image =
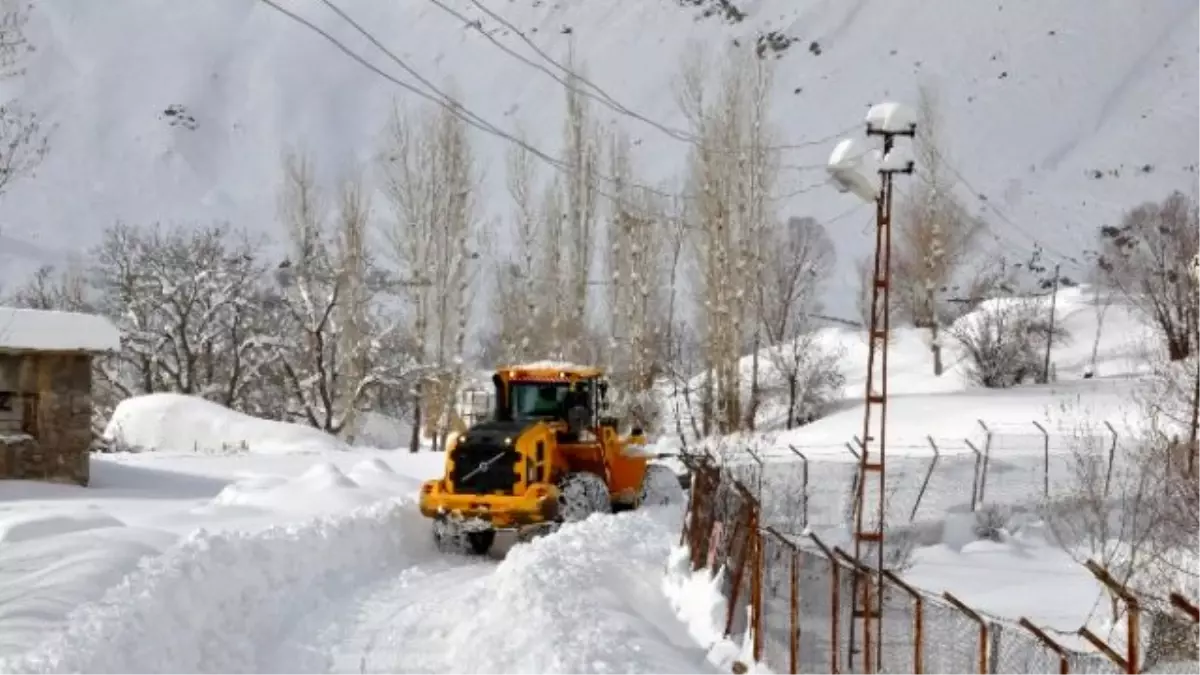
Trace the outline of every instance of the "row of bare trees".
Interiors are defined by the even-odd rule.
[[[712,95],[705,61],[694,54],[686,60],[678,93],[693,139],[682,191],[649,186],[636,168],[633,144],[622,131],[598,123],[583,92],[585,73],[568,78],[563,148],[564,170],[540,180],[529,149],[517,146],[509,153],[507,184],[513,207],[510,225],[514,249],[497,269],[494,332],[487,337],[485,364],[548,357],[606,364],[619,392],[616,406],[642,426],[665,422],[658,385],[671,381],[688,410],[675,419],[687,418],[697,436],[754,426],[762,399],[786,391],[785,421],[789,426],[817,415],[823,401],[840,393],[840,372],[812,334],[822,283],[833,264],[833,245],[821,225],[811,219],[782,220],[776,206],[780,156],[768,120],[771,64],[748,57],[726,66]],[[738,366],[743,355],[752,350],[765,355],[748,376]]]
[[[569,63],[559,167],[545,176],[533,149],[516,143],[507,157],[505,182],[512,207],[506,222],[480,222],[481,176],[466,125],[454,109],[396,110],[370,180],[360,175],[333,186],[319,184],[312,159],[294,154],[285,161],[278,221],[288,246],[282,259],[231,225],[112,226],[84,265],[41,270],[12,300],[28,306],[92,309],[115,318],[128,337],[125,351],[101,366],[109,403],[136,393],[170,391],[197,394],[254,414],[299,420],[336,433],[354,428],[359,411],[408,409],[416,427],[450,427],[452,397],[468,376],[468,367],[550,357],[600,363],[612,372],[619,408],[645,427],[664,422],[663,399],[676,402],[675,427],[701,437],[773,424],[789,427],[816,419],[843,391],[838,352],[816,331],[823,285],[835,265],[834,247],[823,225],[810,218],[789,218],[777,208],[782,185],[780,140],[770,120],[773,62],[745,54],[714,67],[697,52],[686,56],[677,93],[691,144],[680,186],[649,187],[638,168],[634,142],[591,110],[584,70]],[[946,335],[961,347],[976,378],[987,386],[1012,386],[1037,373],[1041,353],[1066,335],[1045,318],[1045,302],[984,302],[1028,291],[1017,278],[1046,272],[1034,263],[984,265],[979,245],[987,225],[957,197],[934,89],[921,88],[916,180],[898,202],[893,260],[896,319],[929,331],[932,370],[944,372]],[[1119,227],[1103,229],[1097,277],[1124,294],[1162,330],[1173,360],[1195,351],[1195,204],[1180,195],[1132,210]],[[9,106],[0,111],[0,189],[39,162],[46,149],[37,119]],[[8,12],[0,25],[3,66],[9,72],[23,48],[23,14]],[[380,186],[388,206],[379,214],[369,195]],[[499,259],[481,257],[484,232],[493,248]],[[483,352],[471,358],[473,338],[482,336]],[[654,389],[665,382],[676,395],[665,398]],[[968,311],[981,308],[977,321],[959,321]],[[481,302],[488,310],[474,326]]]

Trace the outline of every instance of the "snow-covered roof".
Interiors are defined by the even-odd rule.
[[[586,365],[565,361],[545,360],[527,362],[515,363],[503,369],[524,370],[558,370],[574,372],[598,370],[595,366]]]
[[[70,351],[97,352],[116,351],[120,349],[120,332],[107,318],[96,315],[70,312],[22,309],[0,306],[0,351]]]

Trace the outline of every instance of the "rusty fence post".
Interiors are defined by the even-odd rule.
[[[690,514],[689,537],[692,571],[697,571],[705,566],[712,540],[712,533],[717,521],[716,504],[716,483],[719,479],[710,465],[701,462],[693,474],[693,493],[690,499],[693,508]]]
[[[694,502],[697,478],[694,464],[690,458],[685,454],[681,454],[680,459],[688,472],[689,483],[688,494],[684,514],[679,543],[680,547],[691,542],[689,534],[694,516]],[[689,550],[689,558],[693,552]]]
[[[1035,420],[1031,423],[1042,433],[1043,439],[1043,472],[1044,470],[1043,480],[1044,498],[1049,499],[1049,473],[1050,469],[1049,454],[1049,436],[1048,432],[1044,426]]]
[[[1119,654],[1104,640],[1091,631],[1085,626],[1078,629],[1078,634],[1087,640],[1090,644],[1116,664],[1119,669],[1124,672],[1130,672],[1127,659]]]
[[[979,614],[948,591],[943,593],[943,598],[970,619],[979,625],[978,650],[978,673],[983,674],[989,673],[988,662],[989,630],[987,621]]]
[[[734,532],[734,541],[738,537],[744,537],[743,544],[734,563],[735,567],[733,571],[730,597],[728,603],[725,631],[725,637],[729,636],[732,630],[736,607],[747,564],[753,563],[753,549],[757,535],[757,509],[752,495],[743,484],[737,481],[732,481],[735,488],[740,494],[742,499],[737,527]]]
[[[826,558],[829,565],[831,574],[830,579],[831,588],[830,595],[831,603],[830,622],[830,673],[841,673],[839,656],[840,642],[840,589],[841,583],[840,574],[841,566],[838,562],[832,550],[814,533],[810,533],[808,536]]]
[[[755,663],[761,663],[763,659],[763,609],[764,605],[763,588],[763,582],[765,559],[763,552],[763,534],[756,522],[751,534],[751,543],[753,547],[750,554],[755,563],[753,568],[754,572],[751,578],[751,612],[750,629],[752,633],[753,656]]]
[[[971,510],[973,513],[976,509],[979,490],[979,477],[980,465],[982,461],[982,454],[978,448],[968,439],[964,439],[965,445],[974,453],[976,458],[973,476],[973,480],[971,500]]]
[[[984,503],[990,455],[990,451],[993,439],[993,435],[991,431],[982,419],[978,419],[978,423],[985,433],[983,456],[978,497],[980,503]]]
[[[1189,617],[1195,623],[1200,623],[1200,607],[1186,599],[1182,594],[1176,592],[1172,592],[1169,597],[1170,602],[1172,606]]]
[[[802,460],[802,509],[803,525],[806,529],[809,525],[808,511],[809,513],[809,494],[808,490],[809,478],[809,466],[807,456],[793,445],[789,444],[788,448]]]
[[[1119,582],[1103,567],[1090,558],[1084,563],[1088,570],[1115,595],[1122,600],[1126,607],[1126,617],[1127,639],[1125,662],[1125,669],[1127,673],[1139,673],[1140,657],[1140,623],[1141,607],[1139,601],[1125,586]]]
[[[912,666],[914,675],[919,675],[923,674],[924,636],[923,597],[920,592],[909,585],[893,572],[886,569],[883,573],[885,579],[908,594],[913,599],[913,659]]]
[[[928,469],[919,492],[918,496],[910,514],[910,522],[911,524],[914,520],[940,457],[940,453],[936,443],[931,435],[926,437],[932,449],[934,457]]]
[[[1068,652],[1044,631],[1026,618],[1022,617],[1019,621],[1019,625],[1027,630],[1032,634],[1044,645],[1059,657],[1059,674],[1068,674],[1070,668]]]
[[[791,553],[790,580],[789,648],[790,673],[799,673],[799,652],[800,618],[799,611],[800,599],[800,579],[799,575],[801,558],[799,550],[788,541]]]
[[[769,526],[763,528],[789,556],[788,567],[789,608],[788,625],[789,673],[798,673],[799,663],[799,550],[796,545],[778,530]],[[760,554],[761,559],[766,560],[765,552]],[[767,664],[773,667],[775,664]]]
[[[1104,494],[1106,498],[1110,495],[1110,486],[1118,441],[1118,434],[1114,427],[1105,419],[1104,424],[1108,429],[1112,437],[1112,440],[1109,448],[1104,489]]]
[[[839,547],[834,547],[833,551],[851,569],[851,573],[856,577],[863,580],[863,588],[872,589],[874,571]],[[881,666],[882,648],[881,640],[877,643],[873,643],[871,635],[867,635],[863,641],[863,672],[884,672]],[[877,634],[882,637],[882,597],[877,597],[877,605],[880,611],[874,618],[879,623],[880,629]],[[851,644],[847,667],[853,671],[855,667],[853,644]],[[871,611],[871,604],[868,600],[866,604],[866,611]],[[858,588],[857,579],[852,587]]]

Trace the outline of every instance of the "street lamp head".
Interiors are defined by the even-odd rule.
[[[881,158],[879,168],[883,171],[895,173],[901,173],[910,172],[914,165],[911,148],[911,144],[902,144],[894,146]]]
[[[869,110],[865,119],[869,133],[878,134],[901,134],[910,135],[915,132],[916,124],[916,115],[914,111],[905,105],[894,102],[884,102],[872,106]]]
[[[880,151],[869,146],[865,140],[856,138],[847,138],[838,143],[828,159],[827,168],[831,181],[839,192],[849,192],[868,202],[873,202],[878,198],[881,189],[880,168]]]

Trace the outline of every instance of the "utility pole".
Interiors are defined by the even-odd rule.
[[[884,590],[886,509],[886,430],[888,394],[887,373],[890,330],[891,233],[894,174],[912,174],[914,162],[897,160],[903,153],[894,153],[895,137],[915,137],[915,117],[904,107],[894,103],[883,103],[872,107],[867,115],[867,137],[882,137],[882,149],[855,153],[853,140],[848,139],[839,144],[830,159],[829,170],[842,189],[853,193],[876,206],[876,236],[872,279],[863,432],[858,458],[859,470],[854,499],[854,558],[862,565],[875,568],[875,586],[867,574],[852,573],[854,604],[850,633],[849,669],[853,672],[872,673],[882,669],[882,599]],[[862,654],[861,669],[856,663],[856,654]],[[865,162],[855,159],[855,155],[870,158]]]
[[[1051,299],[1048,331],[1047,336],[1047,342],[1045,350],[1044,365],[1042,373],[1042,383],[1045,384],[1049,383],[1049,375],[1051,359],[1051,350],[1053,339],[1055,325],[1056,301],[1059,288],[1060,270],[1060,263],[1056,263],[1054,270],[1053,287]]]

